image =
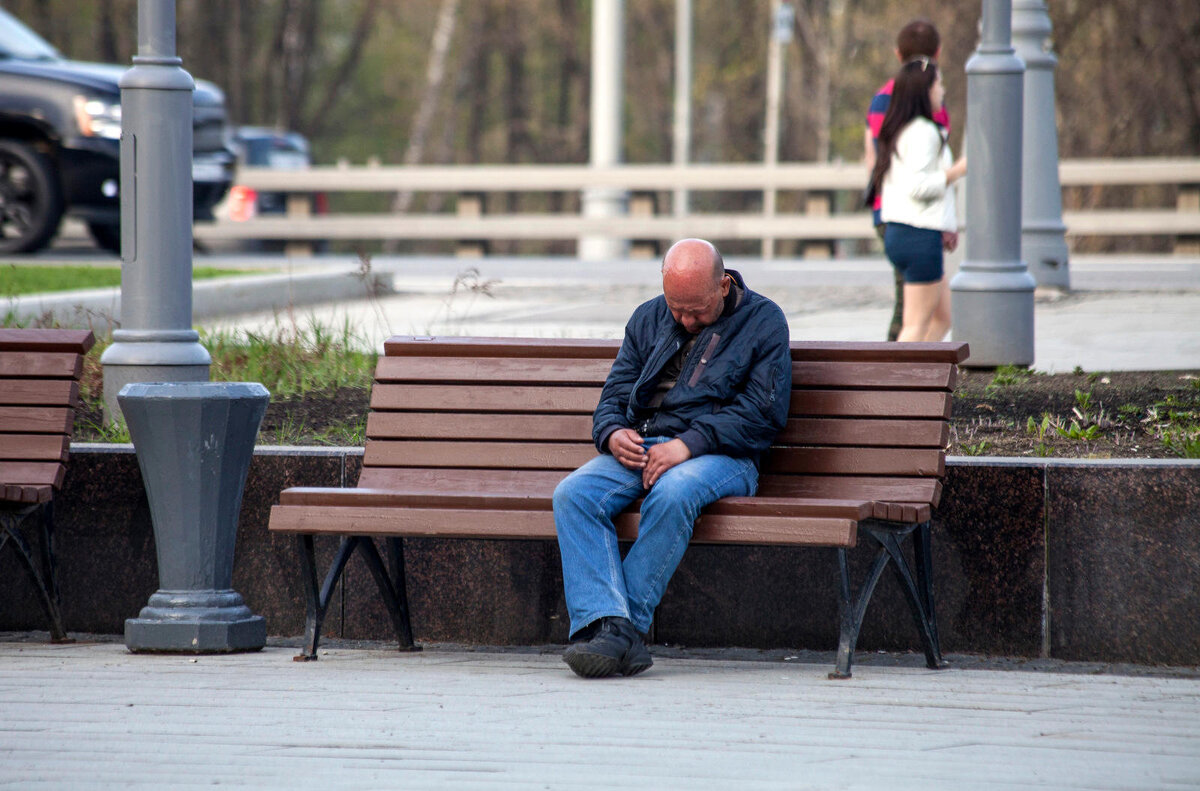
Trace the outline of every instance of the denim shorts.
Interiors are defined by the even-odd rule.
[[[900,272],[906,283],[921,284],[937,282],[944,276],[944,269],[942,231],[925,229],[889,221],[886,226],[884,241],[886,255],[895,268]]]

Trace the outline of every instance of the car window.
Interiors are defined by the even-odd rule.
[[[34,32],[4,10],[0,8],[0,57],[39,60],[55,60],[61,57],[54,48]]]

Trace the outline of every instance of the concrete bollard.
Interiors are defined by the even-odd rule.
[[[243,491],[257,433],[269,399],[269,392],[258,383],[178,382],[127,384],[117,396],[129,428],[149,500],[157,553],[160,587],[136,618],[125,621],[125,643],[132,652],[214,653],[259,650],[265,645],[265,619],[252,613],[232,586],[234,547]]]

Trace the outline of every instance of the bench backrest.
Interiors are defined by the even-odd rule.
[[[359,488],[402,488],[413,491],[546,495],[564,475],[595,455],[591,437],[591,416],[620,341],[597,340],[393,337],[378,364],[366,431],[367,441]],[[911,344],[825,342],[793,342],[793,388],[789,424],[765,460],[760,481],[760,495],[850,499],[936,505],[940,495],[957,363],[967,358],[965,343]]]
[[[46,502],[62,483],[79,394],[79,381],[83,368],[83,356],[94,344],[93,332],[82,330],[0,329],[0,501],[24,503]]]

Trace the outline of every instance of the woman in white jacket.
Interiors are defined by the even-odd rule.
[[[899,341],[943,341],[950,327],[950,293],[944,271],[943,250],[953,250],[957,243],[957,222],[953,184],[967,174],[966,157],[954,162],[943,129],[932,120],[933,109],[941,107],[945,90],[936,63],[924,57],[904,63],[896,77],[891,100],[878,137],[878,157],[872,173],[872,188],[882,193],[881,217],[886,226],[884,238],[886,256],[904,277],[904,309]]]

